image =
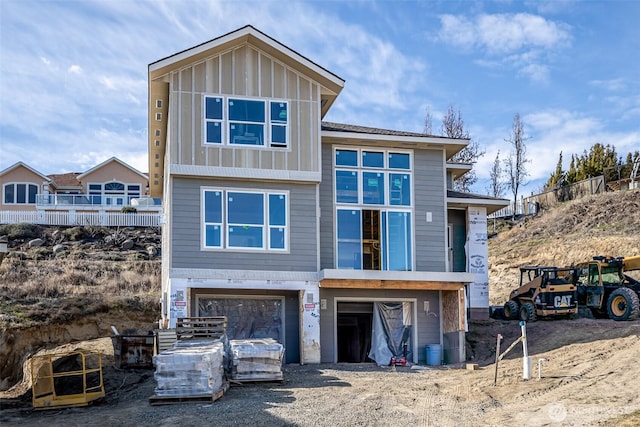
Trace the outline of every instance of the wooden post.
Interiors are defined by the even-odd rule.
[[[502,338],[503,338],[501,334],[497,334],[496,353],[495,368],[494,381],[494,385],[495,387],[497,383],[498,369],[498,365],[500,358],[500,347]]]

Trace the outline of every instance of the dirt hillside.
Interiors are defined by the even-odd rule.
[[[139,331],[154,328],[158,315],[159,255],[152,249],[159,241],[158,230],[133,230],[103,231],[92,236],[71,238],[80,231],[39,230],[42,245],[31,245],[34,236],[12,243],[14,253],[0,267],[0,320],[3,329],[0,356],[4,354],[0,396],[0,424],[21,425],[201,425],[211,423],[220,426],[248,425],[349,426],[355,425],[436,426],[508,425],[541,426],[557,425],[640,426],[640,369],[637,360],[640,349],[640,321],[621,322],[599,319],[540,321],[527,325],[528,350],[534,361],[533,380],[522,380],[522,349],[520,344],[500,362],[497,385],[493,386],[497,335],[502,334],[501,352],[522,335],[517,322],[494,320],[470,323],[467,338],[467,361],[478,364],[479,370],[468,371],[462,366],[433,367],[420,369],[380,367],[370,364],[286,365],[284,383],[234,383],[219,401],[150,407],[148,398],[154,394],[153,371],[117,369],[114,365],[109,326]],[[518,280],[518,267],[525,265],[568,265],[601,254],[626,256],[640,254],[640,192],[610,193],[572,202],[513,224],[496,223],[497,233],[489,240],[491,304],[501,305]],[[104,353],[104,376],[106,397],[88,408],[37,412],[31,411],[28,373],[21,379],[29,355],[73,348],[97,349]],[[55,253],[54,244],[62,244],[68,249]],[[7,376],[9,365],[14,375]]]
[[[572,264],[589,260],[598,255],[625,256],[640,255],[640,191],[631,191],[606,193],[564,203],[551,210],[542,212],[538,215],[518,222],[510,229],[500,232],[489,240],[490,304],[501,305],[506,301],[510,291],[517,287],[519,279],[519,267],[531,265],[567,266]],[[489,231],[492,232],[493,224],[489,219]],[[498,228],[504,225],[498,222]]]

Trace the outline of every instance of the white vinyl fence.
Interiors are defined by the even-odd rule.
[[[107,226],[111,227],[120,226],[149,227],[156,227],[162,225],[162,215],[158,213],[144,213],[76,212],[48,212],[26,211],[0,211],[0,224],[29,223],[43,225],[76,226]]]

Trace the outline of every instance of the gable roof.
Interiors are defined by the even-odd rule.
[[[76,178],[81,174],[77,172],[68,172],[70,173],[54,174],[49,175],[49,177],[52,181],[50,184],[57,188],[82,188],[81,182]]]
[[[258,48],[282,62],[303,73],[319,83],[323,88],[322,95],[322,115],[324,116],[344,86],[345,81],[340,77],[250,25],[243,27],[193,47],[184,50],[149,64],[149,81],[153,80],[188,64],[201,61],[216,54],[243,44],[249,44]]]
[[[116,162],[125,167],[129,169],[140,176],[146,180],[148,180],[148,176],[134,168],[126,163],[115,157],[112,157],[85,172],[81,174],[77,175],[77,179],[80,180],[86,176],[99,169],[112,162]]]
[[[346,138],[361,142],[364,144],[370,144],[375,141],[385,141],[407,143],[415,146],[419,144],[421,148],[436,148],[445,149],[446,153],[448,159],[468,145],[470,139],[455,139],[442,136],[436,136],[420,133],[385,129],[322,121],[321,126],[323,138]]]
[[[0,176],[4,175],[20,167],[22,167],[39,176],[44,180],[49,181],[51,181],[49,177],[34,169],[23,162],[21,161],[20,161],[16,163],[1,171],[0,172]]]

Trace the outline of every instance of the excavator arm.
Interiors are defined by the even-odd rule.
[[[623,271],[629,271],[640,270],[640,255],[629,257],[624,257],[622,261],[623,263]]]

